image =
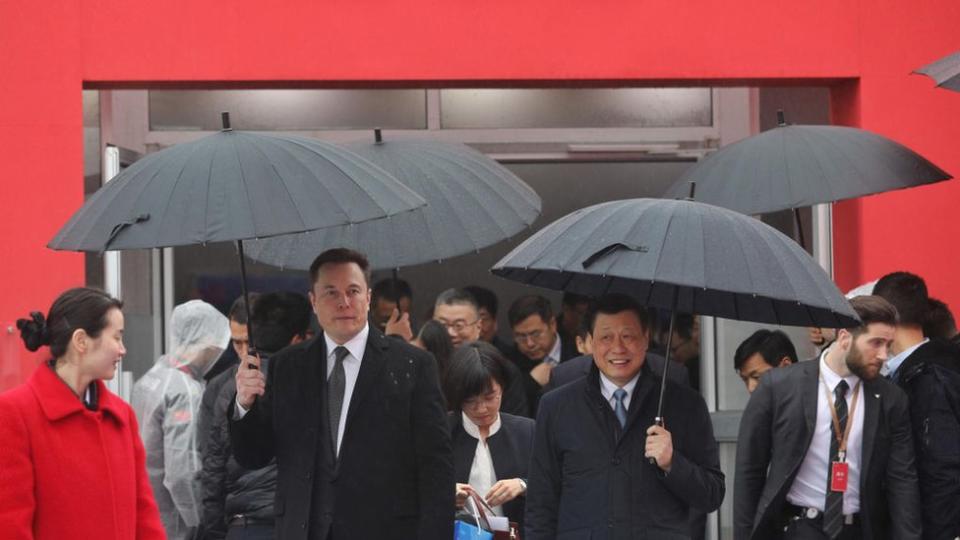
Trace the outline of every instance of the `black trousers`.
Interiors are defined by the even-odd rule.
[[[274,525],[236,525],[229,527],[226,540],[272,540],[274,537]]]
[[[783,540],[829,540],[822,529],[822,518],[812,519],[800,518],[802,519],[793,519],[788,522],[784,533]],[[861,526],[858,522],[848,525],[844,525],[840,535],[836,538],[839,540],[860,540],[863,538]]]

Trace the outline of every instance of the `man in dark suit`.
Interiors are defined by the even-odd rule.
[[[508,320],[511,326],[515,345],[510,354],[511,359],[526,376],[527,400],[532,412],[536,413],[537,407],[543,388],[548,382],[554,367],[578,355],[574,338],[563,340],[558,332],[556,318],[549,300],[539,295],[526,295],[515,300],[508,310]]]
[[[751,394],[755,390],[763,373],[772,369],[798,363],[798,357],[794,346],[788,335],[781,330],[759,329],[741,343],[734,353],[734,369],[743,381],[747,389]]]
[[[289,348],[272,357],[269,377],[243,363],[237,374],[237,397],[231,411],[231,440],[237,461],[246,468],[260,468],[276,456],[278,467],[278,490],[275,506],[277,538],[289,539],[345,539],[352,538],[448,540],[452,536],[453,478],[452,452],[435,360],[429,354],[370,327],[367,320],[370,301],[369,268],[365,255],[340,248],[321,253],[311,266],[311,302],[323,332],[315,338]]]
[[[862,296],[850,300],[864,326],[838,330],[836,340],[818,359],[767,371],[752,394],[741,421],[736,460],[734,518],[735,540],[800,539],[920,539],[920,505],[906,394],[878,374],[893,340],[897,316],[895,308],[880,297]]]
[[[646,311],[634,299],[623,295],[610,295],[600,298],[588,314],[594,347],[594,366],[587,376],[542,396],[529,475],[526,515],[526,540],[579,538],[606,539],[610,538],[689,539],[689,514],[692,507],[706,513],[719,508],[724,494],[724,477],[719,465],[718,447],[704,400],[691,389],[668,380],[664,400],[665,427],[654,424],[660,392],[660,381],[645,363],[649,334]]]

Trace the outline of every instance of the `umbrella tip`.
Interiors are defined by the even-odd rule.
[[[383,142],[382,139],[382,132],[381,128],[374,128],[374,132],[375,142],[376,144],[380,144]]]
[[[685,199],[691,201],[695,200],[696,181],[689,181],[689,196]]]
[[[785,119],[784,111],[782,109],[778,109],[777,112],[777,116],[778,126],[781,127],[787,126]]]
[[[229,112],[221,112],[222,127],[221,131],[225,132],[228,131],[233,131],[230,123],[230,119]]]

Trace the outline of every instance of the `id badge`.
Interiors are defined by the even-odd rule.
[[[849,465],[845,462],[833,462],[831,468],[831,491],[836,492],[845,492],[847,488]]]

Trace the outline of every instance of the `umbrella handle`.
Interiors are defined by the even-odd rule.
[[[664,421],[663,417],[659,416],[657,416],[654,420],[654,424],[660,427],[664,427]],[[648,458],[648,460],[652,466],[657,466],[657,464],[656,459],[651,457],[652,458]]]

